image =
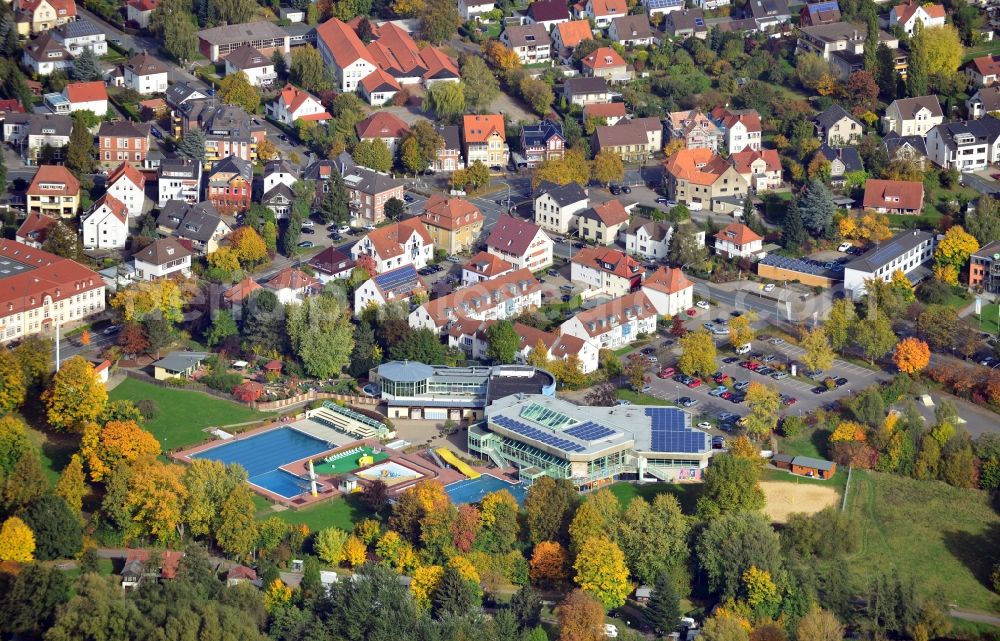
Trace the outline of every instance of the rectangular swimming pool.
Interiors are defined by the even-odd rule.
[[[330,450],[334,445],[288,427],[281,427],[246,438],[229,442],[192,455],[192,457],[218,461],[225,464],[236,463],[247,469],[249,482],[285,498],[292,498],[309,490],[309,482],[279,468],[284,465]]]
[[[526,490],[525,486],[508,482],[493,476],[485,474],[475,479],[467,479],[447,485],[445,489],[454,504],[478,503],[488,494],[504,489],[511,493],[519,505],[523,505]]]

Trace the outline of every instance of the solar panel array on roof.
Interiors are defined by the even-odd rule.
[[[686,417],[683,411],[675,408],[647,408],[644,413],[651,418],[651,451],[664,452],[699,453],[708,449],[707,434],[687,426]]]
[[[418,279],[418,274],[414,266],[410,264],[385,273],[380,274],[374,277],[375,282],[383,291],[397,293],[395,294],[410,292],[416,286]]]
[[[573,427],[564,431],[565,434],[582,440],[593,441],[615,435],[616,431],[599,424],[589,421]]]
[[[683,0],[647,0],[647,4],[650,9],[659,9],[683,5]]]
[[[585,448],[577,443],[564,439],[542,431],[510,418],[503,416],[497,416],[492,420],[495,424],[532,439],[550,445],[567,452],[584,452]]]
[[[835,11],[839,11],[839,5],[837,1],[827,1],[823,2],[813,3],[808,5],[810,12]]]
[[[870,264],[874,266],[881,266],[889,262],[897,256],[901,251],[894,241],[878,249],[873,253],[866,254],[862,257]]]
[[[807,259],[802,259],[792,258],[776,255],[769,255],[760,261],[761,264],[767,265],[798,272],[815,275],[825,275],[829,272],[824,263]]]

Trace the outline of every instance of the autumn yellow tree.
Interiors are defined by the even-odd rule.
[[[744,426],[748,434],[753,437],[766,437],[773,431],[777,424],[779,411],[781,406],[780,396],[776,388],[755,381],[750,383],[746,393],[746,402],[751,412],[744,417]]]
[[[824,73],[819,80],[816,86],[816,90],[819,95],[824,96],[830,95],[836,91],[837,85],[835,77],[828,73]]]
[[[592,170],[594,179],[599,183],[607,185],[613,182],[619,182],[623,180],[624,176],[624,167],[620,156],[616,153],[610,150],[603,150],[594,157]]]
[[[127,541],[144,536],[153,536],[164,542],[177,538],[178,528],[182,522],[182,512],[187,496],[187,490],[183,482],[183,468],[178,465],[163,463],[152,457],[146,457],[136,461],[132,466],[128,491],[123,506],[124,510],[129,516],[130,523],[125,533]]]
[[[504,73],[521,66],[520,58],[516,53],[496,40],[489,39],[484,41],[481,50],[487,62],[490,67]]]
[[[207,254],[207,260],[210,266],[214,268],[225,272],[230,273],[239,269],[240,265],[239,257],[231,248],[222,246],[214,252]]]
[[[255,517],[255,509],[253,501],[253,491],[244,483],[239,483],[232,490],[221,506],[219,513],[219,524],[215,532],[216,541],[220,548],[227,554],[241,560],[249,559],[256,545],[258,523]]]
[[[269,612],[273,612],[289,603],[293,595],[292,589],[288,586],[279,578],[275,578],[268,587],[264,595],[264,601],[265,607]]]
[[[412,574],[410,584],[410,590],[417,605],[421,610],[426,611],[430,609],[432,596],[440,585],[444,575],[444,568],[439,565],[425,565],[415,569]]]
[[[928,344],[921,340],[913,337],[908,337],[899,342],[894,351],[893,360],[899,370],[905,373],[912,374],[921,371],[929,364],[930,356],[930,350]]]
[[[342,557],[344,562],[349,566],[354,568],[364,564],[367,559],[367,547],[361,539],[352,534],[346,539],[342,552]]]
[[[66,431],[79,431],[88,423],[96,420],[107,404],[108,396],[104,385],[98,380],[90,363],[78,355],[64,361],[48,387],[41,396],[46,409],[46,417],[49,424],[57,430]]]
[[[706,329],[700,329],[696,331],[689,332],[679,341],[682,352],[678,362],[678,366],[681,372],[689,376],[705,376],[713,372],[716,366],[716,346],[711,334]]]
[[[589,181],[592,173],[591,164],[579,149],[571,149],[565,153],[564,158],[543,161],[536,169],[532,177],[532,189],[537,189],[541,182],[546,181],[559,185],[563,185],[574,182],[584,187]]]
[[[5,521],[0,529],[0,561],[9,561],[21,563],[27,563],[33,561],[36,544],[34,534],[30,528],[18,516],[12,516]]]
[[[120,312],[125,320],[138,322],[153,314],[159,314],[167,321],[178,322],[183,319],[182,312],[184,301],[181,289],[177,282],[169,278],[162,278],[157,280],[143,281],[126,288],[120,289],[111,301],[112,307]]]
[[[530,563],[530,577],[533,583],[537,583],[544,586],[559,587],[567,578],[568,553],[560,543],[553,541],[541,541],[535,548]]]
[[[952,285],[957,284],[957,276],[968,261],[970,256],[980,248],[979,244],[975,237],[965,231],[963,227],[958,224],[949,228],[935,250],[934,255],[934,262],[935,275],[944,282]]]
[[[750,312],[737,317],[730,319],[728,326],[730,332],[729,337],[731,345],[738,347],[751,343],[755,337],[755,332],[751,324],[752,320]]]
[[[605,613],[601,602],[591,595],[583,590],[578,589],[569,593],[556,609],[559,621],[560,641],[603,641],[605,637],[603,627],[605,619]]]
[[[85,426],[81,443],[80,454],[87,463],[91,478],[95,482],[101,481],[114,470],[116,466],[123,462],[129,463],[146,456],[156,456],[160,454],[160,446],[156,438],[133,421],[109,421],[103,428],[92,422]]]
[[[865,442],[867,437],[864,426],[856,422],[850,421],[841,421],[828,440],[831,442]]]
[[[826,335],[825,329],[820,325],[811,330],[803,330],[800,346],[806,350],[801,357],[802,362],[809,370],[818,371],[825,371],[833,365],[835,354]]]
[[[781,600],[780,592],[769,571],[751,565],[742,575],[741,582],[747,604],[753,612],[759,616],[754,618],[762,618],[769,620],[775,615]]]
[[[932,27],[924,27],[913,36],[910,47],[911,51],[919,50],[920,56],[926,63],[926,72],[928,76],[939,75],[945,77],[950,77],[955,74],[962,62],[964,54],[964,49],[958,32],[952,24]]]
[[[27,388],[27,384],[24,371],[14,353],[5,347],[0,347],[0,416],[20,407],[24,402]]]
[[[839,223],[840,234],[843,238],[861,240],[868,242],[879,242],[892,236],[890,228],[888,217],[884,215],[869,212],[857,217],[847,216],[841,219]]]
[[[686,141],[682,138],[673,138],[664,147],[663,152],[664,156],[668,157],[681,150],[686,148]]]
[[[526,360],[528,365],[544,369],[547,369],[549,364],[548,351],[547,347],[542,339],[539,339],[529,352]]]
[[[575,581],[583,590],[594,595],[607,611],[622,606],[631,588],[629,581],[629,573],[623,553],[617,544],[606,536],[602,535],[585,541],[573,566],[576,571]]]
[[[70,508],[79,516],[82,512],[83,499],[87,492],[87,488],[82,459],[80,454],[73,454],[69,462],[62,472],[55,488],[55,494],[63,499]]]
[[[235,253],[241,265],[248,267],[255,265],[267,258],[267,247],[260,235],[251,226],[241,226],[229,235],[230,246]]]

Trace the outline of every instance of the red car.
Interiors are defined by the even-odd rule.
[[[657,376],[662,379],[667,379],[671,377],[676,373],[674,368],[670,367],[667,367],[662,369],[658,372]]]
[[[725,400],[729,400],[733,395],[734,394],[730,391],[726,391],[721,394],[720,397]]]
[[[723,384],[729,379],[728,375],[724,373],[720,373],[719,375],[713,378],[713,381],[718,384]]]
[[[697,311],[695,308],[691,308],[686,311],[687,316],[692,316],[692,317],[696,315]]]
[[[756,361],[748,361],[745,367],[751,371],[755,371],[762,367],[762,364]]]
[[[699,379],[694,379],[689,383],[686,386],[693,389],[701,386],[703,382]]]

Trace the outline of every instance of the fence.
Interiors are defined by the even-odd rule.
[[[322,392],[311,391],[306,393],[301,394],[285,399],[274,401],[253,403],[251,406],[260,411],[274,411],[317,400],[335,400],[356,405],[361,405],[378,406],[379,400],[372,397]]]

